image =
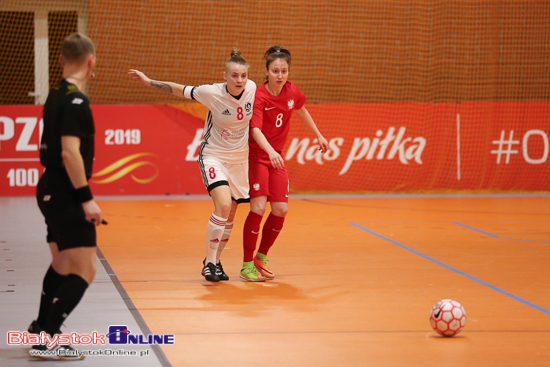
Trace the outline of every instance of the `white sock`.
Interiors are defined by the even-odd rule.
[[[220,242],[218,249],[217,248],[216,264],[219,262],[221,254],[227,243],[231,234],[233,227],[234,222],[230,222],[232,223],[227,222]]]
[[[207,254],[205,264],[211,263],[216,264],[216,260],[218,248],[226,225],[227,218],[222,218],[212,214],[209,220],[207,228],[207,238],[206,242]]]

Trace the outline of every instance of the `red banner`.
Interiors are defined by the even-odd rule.
[[[206,194],[197,163],[198,147],[201,139],[204,120],[174,107],[150,105],[94,105],[92,109],[96,126],[96,158],[94,162],[94,173],[90,183],[94,195],[153,195],[176,194]],[[0,191],[2,196],[34,195],[39,173],[43,171],[38,159],[39,155],[38,150],[42,110],[42,106],[0,106]]]
[[[469,103],[337,104],[310,105],[306,106],[329,143],[331,149],[324,156],[319,153],[311,133],[295,116],[283,154],[288,168],[291,192],[404,192],[461,190],[478,191],[550,191],[549,123],[550,102],[469,102]],[[95,195],[206,194],[196,161],[206,111],[201,105],[191,104],[181,108],[156,105],[92,105],[96,128],[96,157],[91,185]],[[38,151],[42,111],[42,106],[0,106],[0,196],[33,196],[39,176],[43,170],[38,160]]]
[[[307,105],[307,107],[329,144],[331,151],[323,156],[317,150],[306,127],[294,116],[284,155],[288,165],[291,190],[295,192],[405,192],[458,190],[477,191],[550,191],[550,159],[549,155],[550,115],[550,102],[469,102],[464,103],[342,104]]]

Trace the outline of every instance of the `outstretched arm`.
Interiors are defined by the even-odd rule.
[[[254,139],[260,146],[269,156],[271,162],[273,166],[277,169],[282,169],[284,166],[284,161],[280,154],[275,151],[265,136],[259,128],[253,126],[252,131],[252,135]]]
[[[147,77],[145,74],[138,70],[130,69],[128,73],[132,78],[132,79],[140,82],[145,85],[164,91],[179,97],[183,97],[183,92],[185,85],[183,85],[171,82],[166,82],[153,80]]]
[[[311,116],[305,107],[305,106],[300,109],[295,111],[295,112],[304,125],[309,128],[312,133],[316,136],[319,144],[319,150],[324,154],[328,149],[328,143],[326,139],[322,136],[317,127]]]

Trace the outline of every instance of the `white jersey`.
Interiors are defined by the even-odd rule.
[[[228,93],[226,83],[218,83],[210,85],[202,85],[198,87],[186,86],[183,93],[186,98],[197,100],[208,108],[203,137],[199,154],[199,160],[204,156],[215,156],[226,163],[233,164],[243,163],[248,161],[249,122],[252,116],[256,85],[252,80],[247,80],[243,93],[238,100]]]

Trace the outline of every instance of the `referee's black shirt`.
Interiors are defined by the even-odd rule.
[[[40,148],[40,158],[41,164],[47,168],[58,169],[65,168],[61,154],[62,150],[61,139],[62,136],[75,136],[81,138],[80,152],[83,158],[86,176],[88,180],[92,176],[92,172],[94,155],[94,140],[95,128],[89,100],[75,85],[70,83],[64,79],[57,85],[51,89],[44,107],[43,118],[44,128]]]

